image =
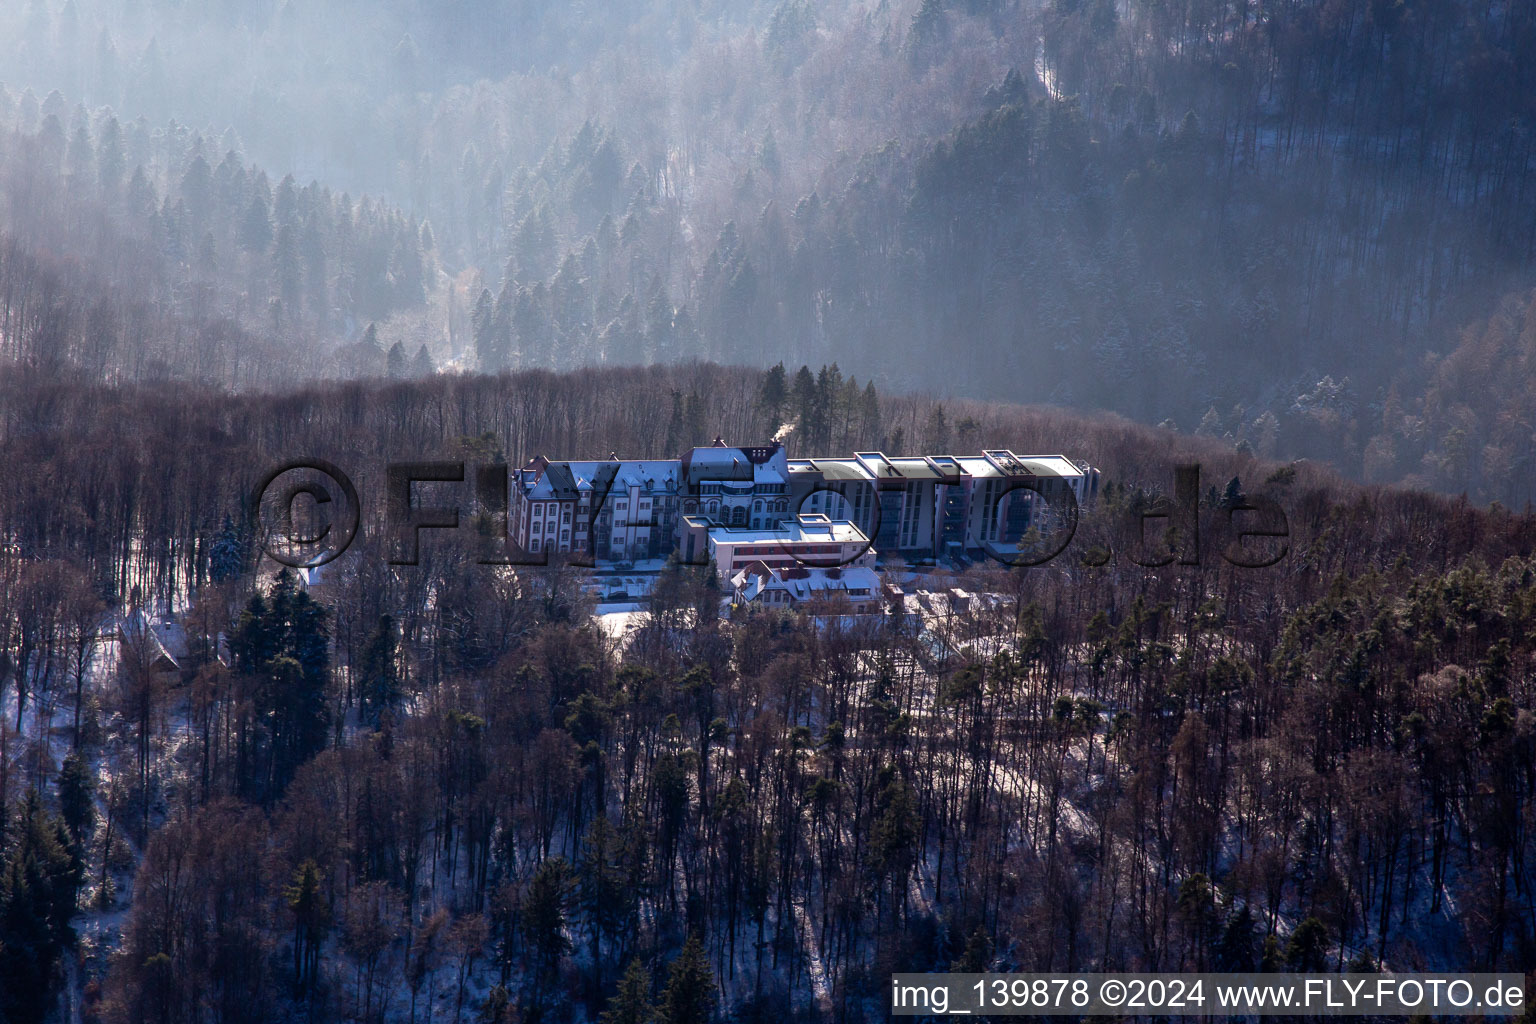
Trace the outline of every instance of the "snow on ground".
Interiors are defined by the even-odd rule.
[[[830,971],[818,941],[817,920],[828,911],[815,897],[794,903],[784,929],[798,947],[810,985],[810,998],[824,1014],[831,1009]],[[1062,839],[1092,838],[1098,826],[1083,809],[1092,791],[1105,782],[1101,774],[1088,775],[1083,786],[1070,784],[1080,776],[1080,752],[1075,743],[1063,766],[1067,779],[1058,800],[1058,828]],[[132,892],[132,870],[113,877],[118,889],[116,904],[105,910],[85,910],[76,922],[84,948],[100,955],[118,944]],[[1458,916],[1454,900],[1455,872],[1444,898],[1445,906],[1436,916],[1428,913],[1428,885],[1419,886],[1410,912],[1403,916],[1417,923],[1394,927],[1398,936],[1405,929],[1428,944],[1447,943]],[[183,702],[174,700],[156,728],[154,773],[162,774],[192,733]],[[639,600],[598,604],[595,619],[608,636],[621,642],[645,620],[647,606]],[[730,999],[746,999],[756,985],[758,952],[751,941],[740,943],[731,969],[721,971],[720,985]],[[1041,780],[1010,766],[999,765],[992,781],[1001,792],[1028,805],[1041,806],[1050,798]],[[444,1018],[455,1015],[458,981],[446,968],[425,987],[418,1013],[428,1013],[426,1003]],[[933,913],[932,895],[937,886],[931,851],[926,852],[908,882],[909,901],[919,913]],[[118,641],[105,635],[91,666],[88,688],[99,694],[107,690],[119,664]],[[1012,646],[1013,638],[1006,633],[978,635],[962,643],[978,654],[989,655]],[[409,991],[400,980],[381,980],[376,994],[396,1010],[409,1004]],[[66,1017],[72,1024],[80,1018],[79,986],[85,979],[72,961]],[[480,969],[466,988],[466,1010],[483,1000],[491,973]],[[864,687],[871,685],[879,669],[873,650],[860,651]],[[953,631],[952,614],[923,617],[928,632]],[[99,752],[92,765],[103,784],[111,778],[111,768]],[[937,715],[931,693],[913,709],[923,715]],[[103,724],[109,731],[122,731],[122,720],[108,709]],[[14,719],[14,695],[0,699],[0,712]],[[97,818],[105,820],[104,786],[97,787]],[[777,909],[767,915],[769,934],[779,930]],[[1033,845],[1023,833],[1009,843],[1014,848]],[[1282,936],[1288,934],[1294,923],[1284,915],[1279,925]],[[1107,760],[1117,760],[1115,753],[1100,746],[1094,753]],[[750,937],[754,929],[744,923],[742,935]],[[142,851],[132,849],[132,858],[136,864]],[[1110,708],[1104,720],[1112,722],[1115,709]],[[1423,875],[1423,864],[1413,867]]]
[[[637,628],[646,615],[645,606],[639,603],[602,604],[595,617],[599,625],[608,636],[616,640],[623,639],[628,633]]]

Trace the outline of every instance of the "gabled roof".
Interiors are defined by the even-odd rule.
[[[166,638],[162,638],[163,630],[156,627],[142,611],[136,609],[119,620],[117,632],[120,643],[134,649],[135,653],[143,657],[149,667],[159,671],[178,671],[180,667],[178,660],[167,648]]]
[[[861,591],[860,597],[878,597],[880,592],[880,577],[873,569],[858,567],[827,570],[798,567],[777,570],[759,561],[740,569],[732,578],[732,583],[747,601],[754,600],[764,592],[770,590],[785,591],[795,603],[823,596],[829,597],[848,596],[850,591]]]
[[[614,489],[623,490],[638,486],[643,492],[665,494],[676,493],[679,479],[679,462],[675,460],[617,461],[587,461],[550,462],[531,486],[524,484],[526,496],[533,500],[574,500],[584,492],[594,492],[603,495]]]
[[[727,446],[718,437],[715,444],[708,447],[693,447],[681,457],[681,479],[690,484],[732,481],[766,483],[785,483],[783,446],[780,442],[744,447]]]

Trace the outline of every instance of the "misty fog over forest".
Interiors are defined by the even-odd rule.
[[[476,370],[707,360],[736,364],[830,365],[886,388],[1103,410],[1229,439],[1266,455],[1324,459],[1363,479],[1410,482],[1523,505],[1533,461],[1530,295],[1536,242],[1536,15],[1527,4],[1441,0],[1414,2],[1015,0],[544,3],[478,2],[31,0],[7,6],[0,30],[8,266],[54,276],[67,358],[95,377],[181,376],[249,390],[299,378],[388,372],[381,353],[399,342],[410,366]],[[79,291],[98,280],[159,325],[104,339]],[[5,332],[10,359],[34,361],[23,327]]]

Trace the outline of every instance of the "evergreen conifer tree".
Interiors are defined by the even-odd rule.
[[[687,940],[678,956],[669,967],[669,975],[659,1009],[659,1015],[663,1024],[708,1024],[714,1005],[716,986],[703,946],[695,934]]]

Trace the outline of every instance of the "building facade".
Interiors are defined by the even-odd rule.
[[[1022,457],[1008,450],[985,450],[979,457],[957,456],[889,457],[879,452],[856,453],[852,458],[792,460],[788,463],[793,507],[851,521],[868,535],[882,558],[896,557],[920,563],[1014,551],[1030,529],[1045,531],[1097,497],[1099,472],[1060,455]]]
[[[882,611],[883,601],[880,577],[871,567],[857,567],[820,571],[803,568],[777,568],[755,561],[736,572],[730,579],[734,602],[751,607],[774,608],[819,608],[837,614],[870,614]]]
[[[831,568],[875,565],[875,553],[867,536],[855,525],[846,521],[835,521],[822,514],[803,513],[788,521],[761,528],[723,526],[701,515],[684,516],[678,550],[680,559],[689,564],[713,563],[721,575],[728,579],[741,569],[753,564],[762,564],[772,568]]]
[[[515,474],[509,511],[513,542],[527,554],[573,553],[612,562],[631,562],[665,557],[673,550],[680,496],[679,465],[676,460],[624,461],[620,460],[551,462],[541,455]]]
[[[792,518],[796,511],[790,508],[786,453],[781,443],[741,448],[729,446],[718,437],[712,446],[692,448],[680,461],[680,475],[686,490],[681,506],[684,515],[701,515],[722,526],[752,529],[769,529]]]
[[[890,457],[880,452],[860,452],[849,458],[788,459],[780,443],[736,448],[717,438],[712,446],[694,448],[677,460],[551,461],[541,455],[514,474],[510,510],[512,541],[528,554],[575,554],[618,564],[664,559],[675,550],[685,562],[700,563],[722,543],[734,551],[735,538],[761,531],[765,536],[749,544],[794,545],[808,527],[799,521],[807,515],[854,526],[869,557],[927,563],[1013,551],[1032,528],[1042,532],[1097,496],[1098,471],[1060,455],[1022,456],[998,448],[973,456]]]

